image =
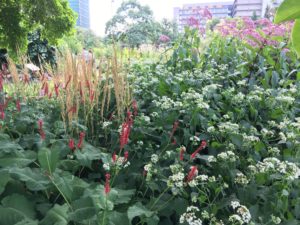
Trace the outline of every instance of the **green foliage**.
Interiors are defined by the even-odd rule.
[[[91,31],[83,28],[78,27],[77,26],[76,31],[73,35],[64,36],[64,37],[59,44],[59,47],[62,51],[66,51],[71,50],[71,52],[77,54],[81,54],[83,48],[90,49],[94,50],[101,47],[104,48],[101,38],[97,36]]]
[[[136,47],[148,42],[149,38],[154,31],[153,24],[154,22],[153,17],[153,13],[148,6],[143,6],[139,4],[136,0],[132,0],[123,2],[118,9],[115,16],[110,20],[106,24],[106,28],[105,33],[110,37],[114,39],[118,39],[122,33],[124,36],[123,41],[131,47]]]
[[[292,41],[295,49],[299,57],[300,55],[300,44],[299,46],[300,41],[299,37],[300,37],[300,11],[300,2],[296,0],[285,0],[280,6],[277,11],[275,17],[275,23],[279,23],[292,20],[295,20],[294,29],[293,27],[292,36]]]
[[[20,0],[2,0],[0,7],[0,46],[9,49],[14,56],[17,51],[25,51],[27,44],[27,34],[37,29],[41,29],[42,37],[47,39],[51,44],[56,44],[58,39],[62,38],[64,34],[70,33],[75,24],[75,16],[68,4],[69,4],[67,0],[55,0],[51,1],[45,0],[34,0],[30,1]]]
[[[234,37],[225,38],[218,35],[212,35],[203,40],[197,31],[187,28],[183,38],[175,42],[171,56],[166,54],[167,62],[161,60],[154,63],[148,59],[144,62],[138,60],[126,66],[128,77],[136,104],[128,105],[125,121],[114,118],[115,100],[111,98],[110,103],[112,109],[101,121],[98,116],[99,110],[94,114],[80,110],[78,120],[71,131],[66,129],[60,106],[63,90],[58,97],[32,98],[32,92],[26,100],[14,96],[8,101],[0,122],[0,201],[0,224],[35,224],[130,225],[147,224],[151,225],[186,224],[191,222],[210,225],[225,224],[299,224],[300,184],[299,180],[300,168],[300,116],[300,65],[294,52],[287,51],[286,37],[279,37],[280,46],[264,46],[259,50]],[[120,151],[120,143],[124,137],[124,130],[130,130],[128,143]],[[95,115],[92,126],[84,122],[87,115]],[[16,108],[16,101],[22,99],[20,112]],[[80,132],[85,132],[84,139],[80,140]],[[199,151],[199,146],[203,146],[204,140],[206,146]],[[42,132],[39,122],[43,118]],[[39,89],[31,83],[32,90]],[[5,85],[4,90],[8,89],[11,85]],[[52,83],[48,87],[53,90]]]
[[[56,63],[56,50],[54,46],[49,46],[47,40],[41,40],[41,35],[40,30],[36,30],[28,35],[28,42],[27,53],[30,61],[34,64],[39,66],[42,65],[49,64],[53,67]]]

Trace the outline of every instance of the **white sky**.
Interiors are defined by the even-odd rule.
[[[90,0],[90,7],[91,25],[91,29],[98,35],[104,35],[105,27],[106,22],[113,16],[116,10],[122,2],[124,0],[114,0],[114,3],[112,3],[112,0]],[[213,2],[227,2],[231,0],[138,0],[143,5],[149,5],[153,12],[154,12],[154,16],[156,20],[160,20],[164,18],[173,19],[173,7],[180,7],[184,4],[192,3]]]

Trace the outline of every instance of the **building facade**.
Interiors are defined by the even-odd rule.
[[[70,6],[73,10],[74,11],[78,14],[77,25],[78,26],[89,29],[90,27],[90,15],[89,4],[89,0],[69,0]]]
[[[208,16],[211,16],[213,18],[223,18],[231,16],[231,12],[233,3],[232,1],[228,2],[213,2],[203,3],[189,4],[185,4],[181,7],[178,7],[174,8],[174,19],[178,25],[178,29],[180,33],[181,32],[183,31],[185,26],[190,25],[191,19],[199,22],[199,26],[204,25]]]
[[[233,4],[232,12],[232,16],[235,17],[250,17],[254,15],[255,14],[259,17],[264,17],[266,10],[267,7],[273,8],[277,8],[282,2],[284,0],[235,0]]]

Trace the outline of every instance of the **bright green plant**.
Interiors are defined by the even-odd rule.
[[[277,11],[275,17],[275,23],[279,23],[287,21],[295,20],[294,29],[293,27],[292,36],[292,42],[295,49],[299,57],[300,55],[300,2],[297,0],[285,0],[280,6]]]

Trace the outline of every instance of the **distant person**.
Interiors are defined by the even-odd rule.
[[[93,53],[91,49],[88,51],[88,63],[94,64],[93,63]]]
[[[86,48],[83,48],[82,55],[82,59],[86,61],[84,62],[88,62],[89,54],[89,53]]]

